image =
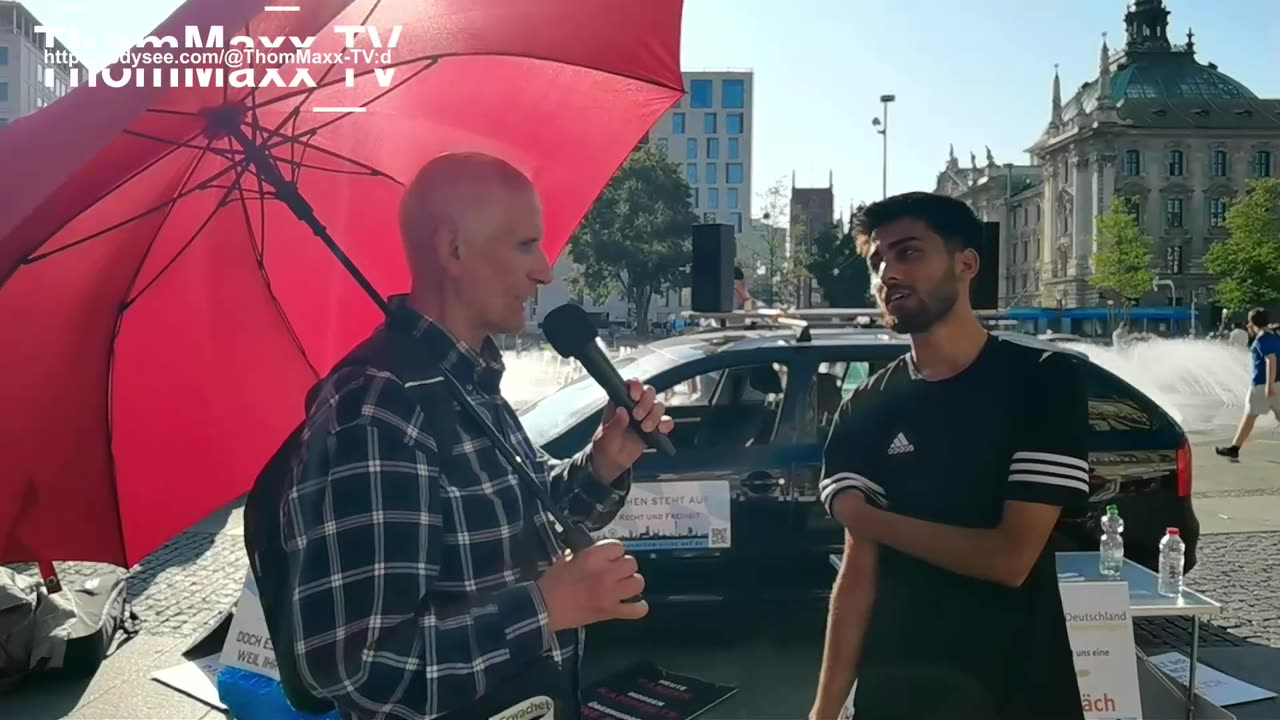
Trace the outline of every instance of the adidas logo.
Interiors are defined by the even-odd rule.
[[[914,447],[906,438],[904,434],[900,432],[893,441],[888,449],[888,455],[900,454],[914,451]]]

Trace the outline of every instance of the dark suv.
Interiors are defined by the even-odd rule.
[[[621,537],[640,561],[648,599],[660,601],[718,600],[733,597],[829,593],[833,574],[828,556],[842,550],[843,530],[829,518],[816,498],[823,449],[833,415],[855,385],[909,350],[906,338],[881,329],[763,327],[707,329],[654,342],[614,362],[624,377],[637,377],[660,390],[677,425],[670,436],[678,452],[671,458],[649,450],[636,465],[629,508],[601,536]],[[1166,527],[1179,527],[1186,544],[1186,570],[1194,567],[1200,526],[1191,505],[1191,449],[1182,428],[1150,398],[1082,355],[1025,335],[1002,334],[1019,342],[1076,355],[1086,366],[1090,398],[1092,495],[1088,506],[1064,513],[1053,541],[1056,550],[1095,550],[1099,539],[1098,519],[1107,504],[1116,504],[1124,520],[1126,556],[1153,570]],[[598,425],[606,397],[585,375],[521,410],[521,417],[532,438],[554,456],[565,457],[585,445]],[[1026,397],[1034,403],[1036,389],[1028,387]]]

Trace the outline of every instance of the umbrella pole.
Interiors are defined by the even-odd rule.
[[[55,568],[52,562],[47,560],[40,560],[37,564],[41,575],[44,581],[49,594],[55,594],[60,591],[62,587]]]
[[[229,129],[230,134],[244,149],[246,156],[257,170],[261,178],[276,191],[277,195],[301,221],[308,225],[358,283],[385,314],[389,309],[388,303],[331,237],[305,198],[299,193],[295,184],[287,180],[280,172],[276,165],[262,147],[250,139],[238,125]]]

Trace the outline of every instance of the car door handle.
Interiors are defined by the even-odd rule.
[[[766,472],[754,472],[746,476],[741,482],[742,488],[753,492],[763,492],[784,485],[785,480]]]

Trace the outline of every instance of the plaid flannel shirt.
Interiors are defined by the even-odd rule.
[[[399,379],[384,371],[358,367],[335,372],[320,385],[304,429],[302,459],[311,445],[324,444],[319,461],[294,464],[294,485],[284,505],[284,541],[294,570],[295,653],[302,677],[315,693],[332,699],[346,718],[429,718],[464,707],[546,652],[576,677],[583,630],[550,633],[545,603],[534,581],[562,549],[535,497],[526,492],[475,421],[458,412],[460,445],[452,450],[472,472],[443,471],[431,425]],[[591,475],[589,447],[566,461],[556,461],[531,444],[514,411],[498,392],[504,366],[495,343],[488,339],[479,355],[394,297],[392,313],[407,313],[415,335],[453,375],[571,519],[595,531],[607,525],[622,507],[630,487],[629,471],[608,487]]]

